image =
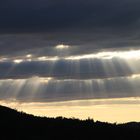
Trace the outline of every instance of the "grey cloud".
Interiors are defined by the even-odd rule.
[[[0,81],[0,91],[1,89],[0,99],[15,100],[23,102],[29,102],[34,101],[32,102],[38,101],[36,102],[56,101],[77,100],[80,99],[93,99],[112,98],[133,97],[139,97],[140,95],[139,93],[140,89],[140,78],[118,78],[99,80],[68,80],[62,81],[56,80],[52,80],[47,83],[41,83],[37,82],[37,79],[32,78],[30,79],[25,80],[25,83],[21,85],[20,80],[16,81],[7,81],[9,80]],[[33,81],[36,80],[36,82]]]
[[[62,43],[70,45],[79,45],[82,49],[76,48],[72,54],[84,53],[88,53],[91,51],[96,51],[101,49],[112,48],[139,48],[140,43],[139,40],[140,36],[139,32],[140,14],[139,16],[140,10],[139,6],[140,2],[137,0],[118,0],[120,1],[110,0],[105,1],[103,0],[94,0],[96,1],[88,0],[66,1],[62,0],[58,2],[50,0],[22,1],[15,0],[11,2],[9,0],[5,2],[3,1],[0,2],[0,35],[0,55],[7,55],[18,52],[25,53],[29,52],[33,49],[37,49],[41,50],[45,48],[46,52],[46,55],[55,55],[55,52],[50,52],[50,47]],[[85,47],[81,47],[82,44]],[[86,47],[91,46],[93,47]]]
[[[134,33],[130,35],[125,36],[121,35],[119,36],[115,35],[99,34],[92,35],[92,34],[86,32],[86,33],[78,35],[77,33],[70,34],[68,35],[64,33],[56,33],[28,34],[10,34],[0,35],[0,56],[15,57],[25,55],[29,53],[33,54],[35,56],[62,56],[79,55],[93,53],[104,51],[113,51],[117,50],[120,51],[134,49],[139,49],[140,42],[139,37],[139,32],[138,34]],[[55,46],[61,44],[68,45],[71,47],[68,49],[59,51],[55,49]]]
[[[140,18],[139,13],[140,12],[139,7],[140,2],[137,0],[128,0],[130,1],[122,0],[117,1],[107,0],[108,1],[101,0],[95,1],[90,0],[86,1],[82,0],[73,1],[75,0],[67,1],[62,0],[58,2],[49,0],[45,1],[44,0],[38,1],[40,0],[32,1],[33,0],[26,1],[22,1],[14,0],[14,2],[8,1],[5,2],[3,1],[0,2],[0,11],[1,21],[0,26],[2,31],[14,31],[12,32],[20,31],[24,32],[33,31],[45,31],[43,30],[50,31],[59,30],[61,33],[61,30],[66,31],[73,29],[83,30],[84,29],[88,29],[88,30],[100,28],[107,28],[111,30],[116,30],[115,28],[119,29],[126,28],[130,27],[135,28]]]
[[[130,76],[133,74],[140,74],[140,70],[139,61],[134,59],[133,64],[129,65],[126,60],[118,58],[108,59],[99,59],[95,58],[97,59],[89,59],[73,60],[69,60],[59,59],[55,61],[30,61],[32,62],[25,61],[18,64],[17,64],[13,62],[1,62],[0,65],[0,79],[8,79],[12,78],[16,79],[23,78],[29,78],[34,76],[45,77],[52,77],[58,79],[100,79],[116,77],[121,77]],[[132,69],[136,66],[135,70]]]

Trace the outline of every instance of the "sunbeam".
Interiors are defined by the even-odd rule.
[[[137,97],[139,96],[140,86],[140,75],[133,75],[129,77],[113,78],[98,79],[84,80],[72,80],[68,79],[62,80],[55,79],[52,77],[43,78],[41,77],[34,77],[27,79],[14,79],[0,80],[0,88],[1,94],[0,98],[2,99],[4,97],[8,99],[15,98],[15,100],[21,100],[21,101],[25,99],[33,101],[43,101],[41,102],[48,101],[59,101],[66,100],[87,99],[110,98],[133,97]]]
[[[50,113],[50,117],[54,113],[51,109],[56,111],[60,109],[55,106],[62,107],[62,115],[67,116],[73,115],[82,118],[86,118],[81,115],[76,114],[76,110],[79,109],[83,111],[86,115],[91,115],[88,110],[85,113],[85,109],[91,110],[91,105],[94,110],[98,112],[93,106],[101,103],[102,108],[102,112],[105,104],[109,105],[108,110],[115,104],[130,104],[140,104],[138,100],[132,100],[132,98],[140,97],[140,67],[139,63],[140,57],[140,50],[116,51],[105,51],[94,53],[82,55],[69,55],[75,48],[68,45],[58,45],[53,48],[52,47],[52,51],[57,51],[57,55],[51,56],[43,55],[39,55],[31,53],[22,54],[21,56],[5,57],[6,56],[1,57],[0,64],[0,100],[6,102],[15,102],[25,104],[31,103],[36,104],[34,108],[39,108],[38,105],[43,104],[43,107],[47,105],[51,106]],[[22,105],[16,108],[18,108],[27,112],[31,112],[34,114],[38,114],[31,109],[33,108],[25,109]],[[75,110],[73,113],[67,113],[67,112],[64,106],[67,106]],[[42,110],[38,115],[44,115]],[[122,99],[127,98],[127,101]],[[129,100],[131,96],[131,101]],[[52,106],[56,108],[55,110]]]

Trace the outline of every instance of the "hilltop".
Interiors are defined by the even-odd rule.
[[[69,139],[73,140],[92,139],[98,138],[99,139],[111,139],[115,140],[124,139],[138,139],[140,136],[140,123],[132,122],[124,124],[113,124],[104,122],[100,122],[98,121],[94,122],[94,120],[90,119],[82,121],[83,120],[75,119],[69,119],[61,117],[53,118],[42,117],[38,117],[24,113],[25,112],[19,112],[13,109],[7,108],[9,107],[0,106],[0,132],[1,138],[6,139],[24,139],[24,140],[28,139],[32,140],[47,139],[51,140],[56,139]]]

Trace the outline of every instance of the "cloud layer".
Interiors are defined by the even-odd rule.
[[[140,66],[139,62],[140,58],[140,7],[139,9],[140,1],[138,0],[105,0],[85,0],[70,1],[64,0],[55,1],[53,0],[13,0],[0,1],[0,83],[0,99],[13,99],[23,101],[56,101],[93,98],[109,98],[132,97],[140,96],[139,84]]]
[[[50,0],[40,0],[33,1],[31,0],[27,1],[25,0],[24,2],[20,0],[20,1],[16,0],[12,1],[12,2],[8,0],[6,2],[2,1],[0,3],[1,22],[0,25],[1,29],[6,30],[19,31],[17,30],[28,31],[32,31],[35,29],[39,31],[42,30],[50,31],[59,30],[67,30],[78,28],[80,31],[82,28],[86,29],[109,28],[109,29],[114,28],[120,29],[125,28],[132,27],[132,25],[136,25],[139,26],[139,11],[140,13],[139,6],[140,2],[137,0],[127,0],[129,1],[123,0],[116,1],[114,0],[106,0],[108,1],[100,0],[94,0],[96,1],[86,0],[88,1],[81,0],[73,1],[75,0],[68,1],[62,0],[58,2]]]
[[[107,79],[103,79],[105,80],[100,79],[96,80],[97,79],[91,80],[55,80],[48,78],[49,79],[35,77],[28,79],[8,80],[0,80],[0,88],[1,92],[0,97],[1,100],[7,100],[25,102],[38,102],[59,101],[71,100],[86,99],[95,99],[112,98],[133,97],[139,97],[140,85],[140,76],[136,77],[120,78]]]
[[[0,88],[1,94],[0,98],[8,100],[15,100],[23,102],[32,102],[61,101],[69,100],[86,99],[111,98],[134,97],[139,97],[140,77],[140,67],[139,62],[140,58],[139,53],[139,49],[134,51],[106,52],[102,52],[93,54],[76,56],[54,57],[33,57],[29,54],[25,56],[11,57],[1,59],[0,66]],[[62,45],[58,45],[56,49],[65,49],[66,46]]]
[[[130,76],[135,74],[139,74],[140,72],[139,60],[133,60],[133,64],[129,63],[126,60],[118,58],[108,59],[99,59],[95,58],[97,59],[90,59],[70,60],[61,59],[56,60],[36,61],[27,61],[19,62],[23,60],[21,60],[15,59],[14,62],[1,62],[0,65],[0,79],[8,79],[12,78],[14,79],[18,79],[22,78],[23,79],[32,77],[36,76],[43,77],[51,77],[57,79],[101,79],[117,77],[123,77]],[[133,67],[136,67],[134,71]]]

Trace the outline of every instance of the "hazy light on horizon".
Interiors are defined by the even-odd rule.
[[[38,102],[22,103],[14,101],[0,101],[0,104],[3,105],[16,109],[20,111],[23,111],[27,113],[37,115],[37,116],[56,117],[62,116],[64,117],[71,118],[88,119],[89,117],[95,120],[110,122],[115,123],[113,122],[121,123],[133,121],[140,121],[140,110],[139,112],[140,104],[140,98],[118,98],[114,99],[106,99],[86,100],[69,101],[61,102],[56,102],[40,103]]]

